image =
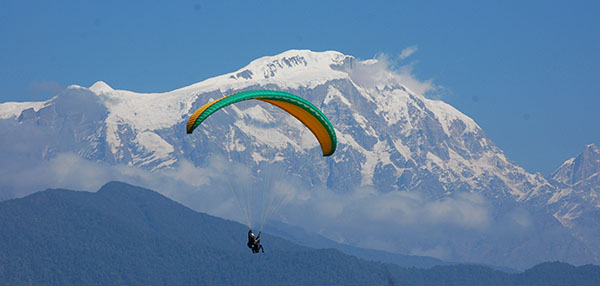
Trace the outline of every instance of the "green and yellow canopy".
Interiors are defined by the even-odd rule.
[[[231,104],[246,100],[255,99],[270,103],[282,109],[296,118],[300,121],[314,134],[320,145],[324,156],[328,156],[334,153],[336,148],[337,142],[336,135],[333,127],[327,118],[321,111],[308,101],[300,97],[290,93],[272,90],[251,90],[237,93],[215,100],[204,105],[195,111],[189,119],[187,123],[186,130],[188,134],[192,133],[202,122],[212,114],[222,108]]]

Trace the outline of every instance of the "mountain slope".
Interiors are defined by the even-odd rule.
[[[154,192],[122,183],[113,182],[106,185],[96,193],[77,192],[65,190],[50,190],[19,199],[0,203],[0,222],[4,231],[0,234],[1,266],[0,277],[4,284],[14,285],[29,281],[35,284],[88,285],[125,284],[129,285],[182,284],[224,284],[248,285],[262,282],[281,284],[313,283],[322,284],[332,283],[340,285],[358,283],[384,284],[375,264],[369,264],[333,251],[317,251],[297,246],[267,234],[262,236],[267,248],[267,255],[253,256],[245,246],[246,228],[239,224],[194,212]],[[313,275],[303,275],[304,271],[310,271]],[[316,264],[310,261],[328,261]],[[363,268],[374,271],[358,271]]]
[[[313,285],[439,285],[442,281],[447,285],[553,285],[567,281],[582,285],[596,285],[600,280],[600,266],[573,267],[567,264],[551,264],[541,265],[523,273],[509,274],[475,265],[437,266],[431,269],[402,268],[389,264],[371,263],[331,250],[318,250],[302,247],[266,234],[263,240],[268,251],[258,255],[251,254],[244,244],[246,228],[240,224],[195,212],[153,191],[118,182],[110,182],[95,193],[53,189],[33,194],[24,198],[0,202],[0,225],[4,231],[0,233],[0,283],[7,285],[33,284],[38,285],[178,285],[203,284],[254,285],[258,283],[284,285],[308,284]]]
[[[404,267],[430,268],[439,265],[446,265],[453,264],[435,258],[422,256],[411,256],[374,250],[358,248],[332,241],[320,235],[308,232],[300,228],[276,222],[269,224],[267,230],[277,236],[283,238],[299,245],[305,246],[313,248],[324,249],[329,248],[336,249],[346,254],[358,257],[367,260],[395,264]]]

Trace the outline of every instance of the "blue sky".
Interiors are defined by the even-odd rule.
[[[383,53],[398,66],[410,66],[418,80],[431,80],[439,88],[429,96],[442,99],[474,119],[511,159],[532,172],[551,173],[565,160],[580,153],[587,143],[600,146],[600,31],[600,1],[368,1],[233,1],[31,1],[1,0],[0,5],[0,101],[36,101],[46,99],[70,84],[89,86],[100,79],[115,88],[144,92],[168,91],[238,69],[258,57],[277,54],[289,49],[336,50],[365,60]],[[401,58],[402,50],[414,46],[417,51],[405,59]]]

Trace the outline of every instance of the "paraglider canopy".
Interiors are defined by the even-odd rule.
[[[276,106],[282,109],[296,118],[300,121],[314,134],[320,145],[322,150],[323,156],[331,156],[335,151],[337,143],[336,135],[333,127],[327,118],[321,111],[308,101],[298,96],[286,92],[271,90],[252,90],[237,93],[215,100],[204,105],[195,111],[189,119],[187,123],[186,130],[188,134],[192,133],[201,123],[213,113],[226,106],[242,101],[253,99],[264,101]]]

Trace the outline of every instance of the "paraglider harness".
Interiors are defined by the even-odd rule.
[[[261,231],[259,231],[258,236],[254,236],[254,235],[251,229],[250,229],[248,233],[248,241],[247,246],[252,249],[252,253],[256,253],[263,252],[264,254],[264,250],[263,247],[260,243],[260,239]]]

